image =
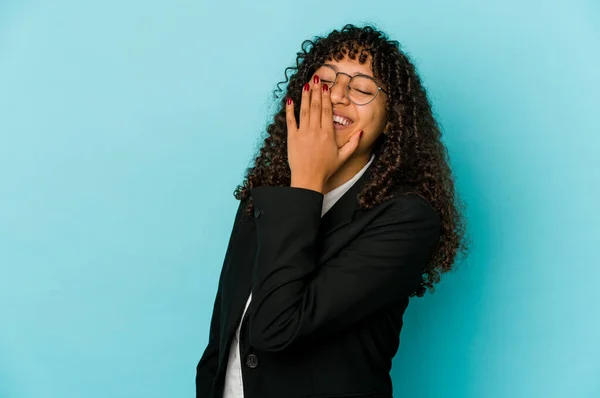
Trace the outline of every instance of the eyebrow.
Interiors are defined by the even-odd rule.
[[[337,66],[333,64],[325,63],[323,65],[330,67],[336,71],[337,73],[338,69]],[[361,75],[363,76],[367,76],[373,78],[375,77],[373,76],[359,72],[357,72],[352,75],[353,76]]]

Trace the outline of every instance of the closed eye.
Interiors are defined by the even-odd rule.
[[[372,93],[371,92],[367,92],[357,89],[352,89],[356,91],[357,91],[362,94],[367,95],[372,95]]]

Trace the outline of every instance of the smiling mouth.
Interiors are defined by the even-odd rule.
[[[352,126],[355,123],[351,123],[347,125],[344,125],[337,122],[334,122],[334,129],[338,130],[345,129]]]
[[[333,123],[335,128],[338,129],[342,129],[346,127],[348,127],[354,124],[354,122],[350,119],[342,116],[334,115],[333,118]]]

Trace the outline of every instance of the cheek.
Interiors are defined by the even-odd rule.
[[[373,113],[372,118],[372,128],[376,134],[381,133],[385,127],[387,123],[387,115],[385,104],[379,104],[377,111]]]
[[[360,128],[364,129],[365,133],[372,134],[377,134],[384,128],[381,126],[385,126],[385,112],[378,111],[376,112],[371,112],[361,115],[360,124]]]

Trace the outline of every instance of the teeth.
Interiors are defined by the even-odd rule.
[[[346,126],[352,123],[350,120],[344,117],[336,115],[333,116],[333,121],[336,122],[337,122],[345,126]]]

